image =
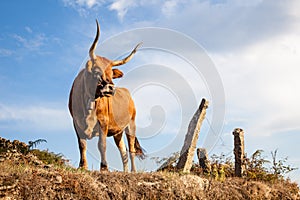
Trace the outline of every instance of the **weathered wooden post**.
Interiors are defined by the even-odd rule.
[[[245,156],[244,145],[244,132],[241,128],[237,128],[233,130],[234,140],[234,146],[235,164],[235,176],[240,177],[241,177],[245,169],[244,160]]]
[[[208,155],[206,149],[204,148],[198,148],[197,150],[197,154],[199,162],[200,167],[201,167],[204,174],[209,174],[211,170],[211,168],[210,163],[208,159]]]
[[[191,120],[189,124],[188,130],[186,135],[185,138],[184,144],[181,150],[179,160],[177,164],[176,168],[183,171],[185,173],[189,173],[192,166],[192,163],[193,159],[200,130],[201,126],[206,114],[206,110],[208,106],[208,101],[203,98],[199,107]]]

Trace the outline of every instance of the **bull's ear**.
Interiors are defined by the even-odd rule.
[[[120,78],[123,76],[123,72],[118,69],[112,69],[113,71],[113,79]]]
[[[92,72],[92,68],[93,64],[91,60],[89,60],[88,62],[87,60],[86,66],[86,70],[88,70],[88,72]]]

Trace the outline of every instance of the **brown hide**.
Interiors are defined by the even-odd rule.
[[[119,149],[122,158],[124,171],[128,171],[128,160],[127,151],[122,136],[123,130],[126,133],[130,155],[132,171],[135,171],[134,158],[136,154],[143,156],[143,152],[135,135],[135,109],[133,101],[128,90],[124,88],[115,88],[112,79],[124,76],[120,70],[113,67],[127,63],[133,57],[141,43],[137,45],[127,57],[121,60],[112,61],[108,59],[95,54],[95,50],[97,45],[100,33],[100,27],[97,20],[97,33],[89,51],[90,58],[87,62],[85,68],[79,72],[73,83],[69,98],[69,108],[73,121],[74,128],[76,132],[80,151],[80,162],[79,167],[88,169],[86,156],[87,146],[86,139],[90,139],[99,135],[98,147],[101,155],[101,169],[108,169],[106,158],[106,136],[113,136],[116,144]],[[100,91],[100,95],[96,94]],[[99,96],[99,98],[94,98]]]
[[[135,115],[136,113],[134,103],[130,95],[129,91],[125,88],[116,88],[116,91],[113,97],[105,97],[96,99],[96,112],[97,118],[100,124],[100,126],[104,133],[107,132],[107,136],[111,136],[122,133],[124,129],[128,126],[129,122],[135,120]]]

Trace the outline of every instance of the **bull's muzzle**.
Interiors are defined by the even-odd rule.
[[[115,86],[112,84],[107,84],[103,87],[102,91],[103,95],[107,97],[109,96],[113,96],[115,92]]]
[[[115,86],[112,84],[108,83],[104,85],[98,85],[96,90],[95,99],[103,97],[110,97],[114,95],[116,90]]]

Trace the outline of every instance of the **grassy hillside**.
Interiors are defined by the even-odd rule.
[[[55,154],[47,151],[31,150],[26,144],[19,142],[11,142],[0,138],[0,198],[3,199],[131,199],[237,199],[300,199],[299,187],[296,184],[284,179],[273,182],[266,182],[256,181],[239,178],[227,178],[223,181],[219,181],[209,177],[196,175],[171,172],[135,173],[84,171],[75,169],[67,165],[60,154]]]

